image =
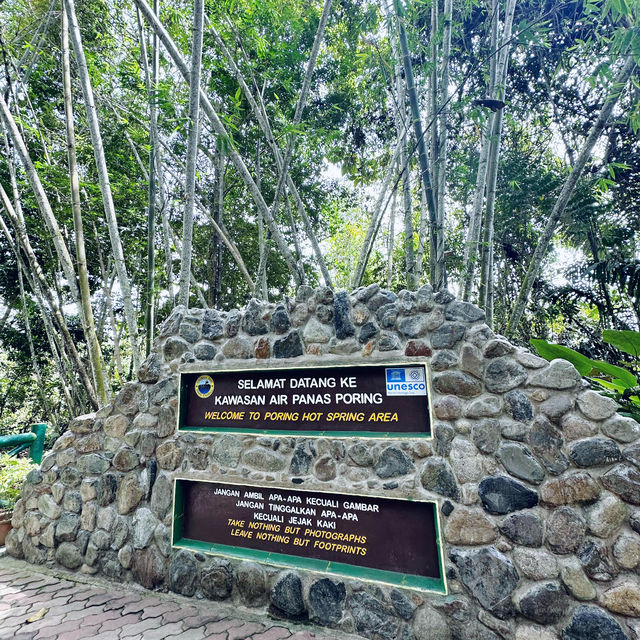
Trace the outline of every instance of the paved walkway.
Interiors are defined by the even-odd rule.
[[[74,640],[85,638],[100,640],[312,640],[357,639],[357,637],[335,632],[312,631],[310,625],[296,625],[261,617],[250,611],[212,602],[181,597],[174,594],[160,594],[136,589],[128,585],[116,585],[97,578],[34,566],[0,554],[0,640]],[[44,616],[39,620],[29,623],[27,619],[46,608]]]

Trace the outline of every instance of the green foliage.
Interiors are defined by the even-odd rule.
[[[261,94],[277,145],[283,150],[293,133],[298,135],[290,168],[337,288],[349,288],[373,207],[396,140],[393,85],[395,59],[385,15],[387,3],[359,0],[334,1],[301,123],[294,132],[291,124],[323,3],[319,0],[206,0],[207,20],[217,29],[255,95]],[[576,154],[598,111],[622,57],[630,52],[640,58],[637,0],[518,1],[504,110],[504,130],[496,199],[494,244],[495,330],[503,330],[538,240],[570,166],[566,147]],[[604,362],[614,351],[593,338],[606,330],[635,328],[640,317],[640,271],[635,253],[640,235],[640,142],[636,134],[640,113],[637,89],[625,93],[561,221],[556,240],[560,249],[536,284],[521,340],[533,335],[568,343],[563,355],[601,385],[631,384],[631,374]],[[142,326],[147,245],[146,220],[149,137],[149,104],[135,9],[131,0],[84,0],[76,5],[95,95],[122,243]],[[60,4],[46,0],[4,0],[0,5],[4,65],[18,100],[10,101],[55,214],[73,252],[73,233],[67,167],[60,66]],[[255,279],[260,257],[257,210],[227,152],[232,148],[239,153],[269,206],[279,178],[275,160],[245,96],[212,37],[205,29],[202,86],[228,130],[226,138],[214,135],[204,117],[197,171],[198,198],[213,214],[222,208],[221,222]],[[468,218],[474,196],[481,129],[490,113],[473,102],[485,96],[489,70],[489,4],[482,0],[454,0],[445,222],[447,266],[453,290],[462,269]],[[30,421],[49,421],[53,411],[60,429],[74,412],[85,411],[86,400],[73,377],[58,370],[34,296],[27,282],[27,307],[44,388],[39,390],[27,342],[14,254],[0,232],[0,313],[13,309],[0,328],[0,434],[23,430]],[[123,320],[121,290],[115,278],[111,291],[115,324],[112,328],[103,292],[113,279],[113,260],[82,98],[72,55],[72,77],[81,196],[93,305],[113,388],[124,382],[114,371],[115,336],[120,334],[125,379],[131,375],[131,350]],[[188,89],[165,55],[161,54],[157,100],[164,177],[158,210],[167,212],[170,230],[177,241],[166,256],[159,212],[156,227],[156,311],[159,322],[171,312],[167,258],[176,280],[183,213]],[[253,295],[204,213],[197,211],[194,232],[193,274],[208,304],[224,308],[240,307]],[[26,176],[18,165],[17,179],[27,231],[51,289],[59,297],[82,360],[87,354],[81,325]],[[425,113],[432,72],[431,44],[442,42],[445,20],[431,33],[432,0],[404,1],[413,68]],[[362,283],[386,283],[389,256],[391,260],[390,289],[406,287],[402,214],[397,206],[393,243],[389,242],[390,205],[382,221]],[[290,249],[300,246],[300,260],[310,285],[321,279],[295,206],[289,217],[286,194],[274,218]],[[190,59],[192,3],[185,0],[162,0],[160,18],[188,63]],[[268,295],[275,301],[292,294],[292,277],[266,229]],[[410,163],[416,247],[419,239],[420,193],[415,153]],[[0,181],[10,194],[9,155],[0,139]],[[578,256],[572,269],[563,268],[563,252],[570,250]],[[73,408],[63,408],[62,382],[68,386]],[[224,154],[222,204],[217,161]],[[626,356],[638,355],[608,337]],[[145,23],[143,33],[150,54],[150,31]],[[432,138],[433,123],[425,122],[425,137]],[[396,184],[396,201],[402,201],[401,184]],[[201,305],[193,290],[190,305]],[[51,407],[42,407],[41,390]]]
[[[38,466],[28,458],[21,458],[11,457],[6,454],[0,454],[0,505],[5,508],[12,509],[19,498],[21,487],[27,475],[30,471]]]
[[[604,342],[634,356],[635,360],[625,368],[604,361],[592,359],[566,346],[550,343],[542,339],[531,339],[530,343],[537,351],[539,355],[549,361],[560,358],[571,362],[582,376],[586,377],[594,384],[605,390],[603,394],[612,398],[622,406],[622,413],[633,417],[640,422],[640,387],[638,379],[630,369],[636,369],[640,361],[638,357],[640,353],[640,332],[607,330],[603,333],[602,338]]]
[[[603,341],[630,355],[634,356],[636,363],[640,360],[640,332],[624,330],[623,331],[605,330],[603,333]]]

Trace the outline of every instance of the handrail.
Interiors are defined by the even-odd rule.
[[[36,464],[41,464],[44,450],[44,444],[47,427],[47,423],[39,423],[31,426],[31,432],[29,433],[0,436],[0,449],[10,449],[7,455],[14,456],[27,448],[31,449],[29,453],[31,458]]]

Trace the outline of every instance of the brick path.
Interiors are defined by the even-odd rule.
[[[0,556],[0,640],[77,640],[83,638],[103,640],[331,640],[339,638],[346,640],[363,640],[358,637],[335,632],[312,631],[310,625],[295,625],[258,616],[254,613],[227,605],[134,589],[127,585],[115,585],[99,579],[35,566],[5,556]],[[37,622],[27,623],[27,619],[43,608],[48,610],[45,616]]]

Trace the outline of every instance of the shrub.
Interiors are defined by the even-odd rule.
[[[551,343],[541,339],[534,339],[530,340],[531,345],[536,349],[540,356],[550,361],[556,358],[562,358],[572,363],[581,375],[587,377],[605,395],[612,398],[621,405],[620,413],[633,418],[640,422],[640,384],[636,375],[640,361],[640,331],[628,331],[604,330],[602,336],[603,341],[620,351],[633,356],[634,360],[630,362],[621,362],[622,367],[598,360],[594,360],[574,350],[564,346]]]
[[[38,466],[28,458],[19,458],[11,457],[3,453],[0,457],[0,507],[8,509],[12,509],[19,497],[21,487],[27,475],[30,471]]]

